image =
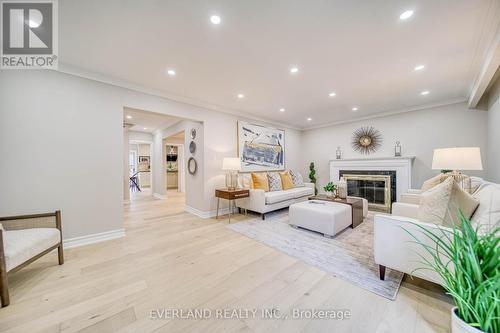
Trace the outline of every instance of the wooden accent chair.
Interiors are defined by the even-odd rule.
[[[8,306],[10,302],[9,298],[7,274],[18,270],[22,268],[46,254],[57,248],[58,250],[58,257],[60,265],[64,264],[62,239],[61,212],[56,211],[51,213],[5,217],[0,217],[0,295],[2,307]]]

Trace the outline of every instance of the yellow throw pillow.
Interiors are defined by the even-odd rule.
[[[252,173],[251,176],[253,185],[253,189],[261,189],[267,192],[269,191],[269,187],[267,173],[263,172],[265,173]]]
[[[288,171],[284,172],[280,172],[280,174],[282,185],[283,190],[294,188],[294,185],[291,177]]]

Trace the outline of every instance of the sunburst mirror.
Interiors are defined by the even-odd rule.
[[[354,150],[363,154],[370,154],[374,152],[381,146],[382,140],[382,135],[378,130],[370,126],[362,127],[358,129],[354,132],[352,142],[352,146]]]

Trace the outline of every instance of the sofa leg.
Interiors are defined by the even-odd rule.
[[[385,280],[385,273],[386,267],[382,265],[379,265],[379,272],[380,280]]]
[[[265,215],[263,212],[261,215],[262,220],[265,220]]]
[[[10,303],[10,301],[8,289],[8,282],[6,269],[5,264],[1,258],[0,260],[1,261],[0,266],[1,264],[0,271],[0,293],[1,303],[2,307],[7,307]]]
[[[63,246],[62,241],[58,248],[58,257],[59,265],[65,264],[64,263]]]

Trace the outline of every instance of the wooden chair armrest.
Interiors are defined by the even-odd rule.
[[[56,228],[61,230],[61,213],[59,210],[51,213],[38,214],[24,215],[4,217],[0,217],[0,223],[3,227],[3,230],[17,230],[33,228]]]

